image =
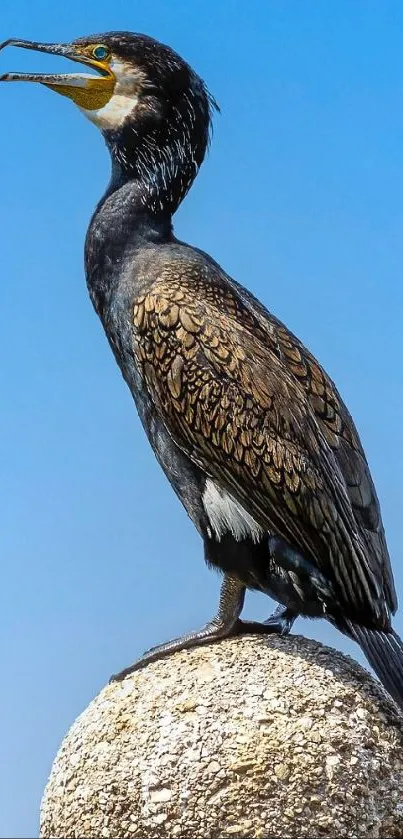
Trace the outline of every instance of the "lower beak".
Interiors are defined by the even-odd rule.
[[[24,81],[41,83],[72,99],[81,107],[92,109],[102,107],[111,97],[115,83],[115,78],[112,72],[106,64],[91,59],[76,50],[73,44],[46,44],[30,41],[9,39],[0,44],[0,51],[8,46],[18,47],[39,52],[43,52],[67,58],[79,63],[88,65],[97,71],[97,75],[89,73],[40,74],[26,73],[7,73],[0,76],[0,81]]]

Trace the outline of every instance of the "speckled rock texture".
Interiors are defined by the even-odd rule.
[[[354,662],[331,649],[297,636],[264,638],[247,636],[188,651],[151,665],[120,683],[107,685],[75,722],[57,754],[43,799],[41,813],[41,837],[112,837],[218,839],[237,837],[296,839],[303,837],[403,837],[403,719],[375,681]]]

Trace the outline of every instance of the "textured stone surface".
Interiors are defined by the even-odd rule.
[[[283,638],[241,637],[194,650],[151,665],[122,682],[107,686],[75,722],[59,750],[42,802],[41,837],[186,837],[210,839],[229,837],[399,837],[403,836],[403,722],[394,706],[367,673],[349,659],[317,643],[295,636]]]

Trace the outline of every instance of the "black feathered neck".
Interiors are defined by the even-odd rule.
[[[110,317],[110,307],[127,276],[132,276],[134,264],[144,250],[149,255],[150,249],[173,241],[172,216],[188,191],[204,158],[210,139],[212,110],[217,107],[202,81],[185,62],[170,49],[142,36],[128,36],[117,33],[103,38],[125,60],[130,62],[142,72],[146,81],[142,85],[132,111],[118,129],[102,131],[112,158],[112,176],[108,189],[96,208],[87,233],[85,252],[87,282],[95,308],[103,319]]]
[[[112,178],[109,191],[119,187],[128,180],[133,181],[140,209],[153,215],[173,215],[188,191],[204,158],[210,139],[212,110],[218,106],[207,91],[203,82],[187,66],[183,65],[177,91],[170,89],[169,96],[151,85],[145,90],[133,112],[118,130],[106,130],[104,134],[112,159]],[[184,73],[189,77],[184,80]]]

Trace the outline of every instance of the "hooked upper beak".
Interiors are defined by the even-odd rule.
[[[6,73],[0,76],[0,81],[21,81],[38,82],[73,100],[79,107],[89,110],[93,110],[104,106],[112,96],[116,80],[107,60],[100,61],[85,53],[79,46],[72,44],[46,44],[24,40],[9,39],[0,44],[0,51],[8,46],[18,47],[35,51],[47,53],[67,58],[78,63],[88,65],[96,70],[96,74],[82,73],[47,74],[43,73]]]
[[[67,58],[73,61],[83,64],[87,64],[95,69],[104,77],[114,78],[112,72],[105,63],[89,57],[78,51],[76,47],[72,44],[53,44],[41,43],[25,40],[9,39],[0,44],[0,51],[8,46],[18,47],[39,52],[43,52]],[[82,73],[60,74],[45,74],[17,73],[13,72],[0,75],[0,81],[30,81],[43,83],[47,85],[55,85],[66,84],[74,86],[76,82],[80,86],[80,81],[97,78],[94,75]]]

